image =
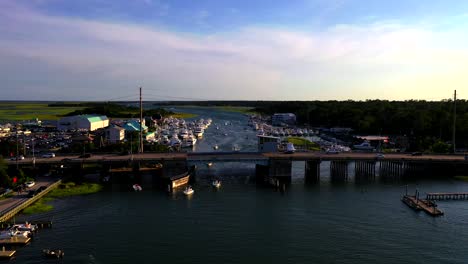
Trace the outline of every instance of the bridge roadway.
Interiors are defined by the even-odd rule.
[[[224,162],[256,162],[254,161],[264,162],[270,159],[279,159],[296,161],[315,160],[329,161],[338,160],[347,160],[351,161],[358,160],[376,160],[399,161],[442,162],[444,163],[449,162],[467,162],[464,155],[436,155],[436,154],[417,156],[413,156],[404,153],[386,154],[384,158],[377,158],[376,153],[361,153],[353,152],[334,154],[328,154],[321,152],[298,152],[291,154],[287,154],[279,152],[264,153],[250,152],[210,152],[202,153],[198,152],[186,153],[148,153],[128,155],[106,154],[95,154],[88,158],[79,158],[79,156],[57,156],[53,158],[35,158],[35,164],[57,164],[65,162],[63,161],[74,162],[93,163],[107,161],[127,161],[131,160],[136,161],[168,161],[172,160],[177,161],[181,161],[185,160],[195,162],[223,161]],[[26,165],[34,163],[32,158],[26,158],[17,162],[20,165]],[[16,164],[16,161],[7,160],[10,165]]]

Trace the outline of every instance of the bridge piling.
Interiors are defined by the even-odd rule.
[[[347,181],[348,179],[348,161],[344,160],[334,160],[330,162],[330,172],[332,181]]]
[[[305,182],[308,183],[318,183],[320,180],[320,165],[321,161],[319,160],[307,160],[305,163],[305,176],[304,174]]]

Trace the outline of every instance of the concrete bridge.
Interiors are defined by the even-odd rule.
[[[332,180],[343,181],[348,180],[349,171],[353,169],[356,180],[363,180],[367,181],[375,179],[377,170],[382,179],[397,179],[413,177],[428,177],[442,175],[448,177],[458,175],[468,175],[468,162],[463,155],[430,155],[414,156],[402,153],[386,154],[384,158],[377,157],[375,153],[350,153],[328,154],[320,152],[299,152],[291,154],[276,152],[269,153],[247,152],[209,152],[203,153],[194,152],[190,153],[148,153],[128,155],[104,154],[97,154],[87,158],[80,158],[76,156],[59,156],[52,158],[37,158],[34,162],[31,158],[19,161],[8,161],[10,166],[27,167],[43,167],[59,169],[66,167],[82,167],[88,164],[97,164],[110,167],[131,166],[138,163],[138,168],[151,166],[157,163],[163,164],[166,174],[177,173],[191,165],[225,162],[238,162],[255,164],[257,178],[268,182],[275,181],[290,181],[293,161],[305,161],[305,182],[317,182],[320,178],[320,164],[324,161],[330,161],[330,172]],[[354,164],[354,169],[349,165]]]

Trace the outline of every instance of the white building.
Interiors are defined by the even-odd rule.
[[[111,126],[106,129],[106,139],[111,143],[116,143],[120,142],[125,139],[125,129],[121,128],[123,127],[115,126]]]
[[[292,113],[275,113],[272,117],[272,125],[275,126],[294,125],[296,122],[296,115]]]
[[[94,131],[101,128],[109,127],[109,120],[106,116],[90,115],[78,115],[76,116],[71,116],[62,118],[58,121],[57,125],[57,129],[65,131],[68,130],[81,130]]]

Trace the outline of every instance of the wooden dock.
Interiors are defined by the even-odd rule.
[[[27,237],[10,237],[12,238],[0,239],[0,245],[24,245],[28,244],[31,240],[31,238]]]
[[[468,200],[468,193],[462,192],[454,192],[452,193],[426,193],[426,199],[429,200]]]
[[[9,259],[11,258],[15,255],[16,251],[17,250],[6,250],[3,248],[4,249],[0,251],[0,259]]]
[[[443,211],[439,210],[434,202],[429,200],[425,200],[419,199],[415,196],[409,195],[404,195],[401,200],[411,208],[417,211],[422,210],[423,210],[428,214],[432,216],[440,216],[444,214]]]

